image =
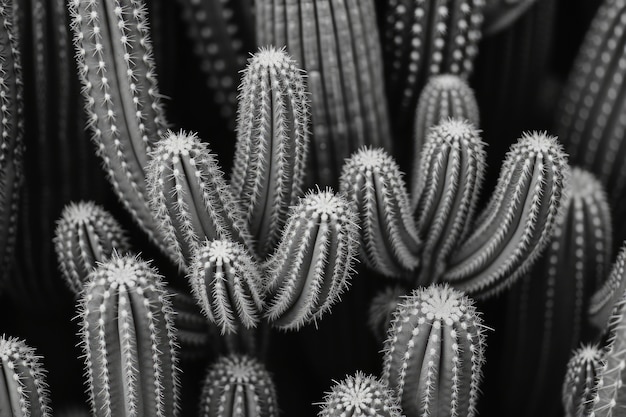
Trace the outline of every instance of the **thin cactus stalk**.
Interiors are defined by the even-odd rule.
[[[413,207],[416,213],[419,235],[423,240],[420,269],[415,279],[416,284],[425,286],[438,282],[445,269],[450,253],[455,250],[468,233],[470,223],[473,219],[486,167],[484,145],[477,130],[469,122],[453,119],[449,119],[431,128],[422,152],[416,175],[413,179]]]
[[[567,371],[562,389],[562,402],[565,413],[565,417],[585,417],[589,416],[593,406],[593,399],[596,393],[597,387],[598,372],[601,368],[603,363],[604,351],[596,345],[584,345],[575,350],[567,365]]]
[[[158,142],[151,155],[147,180],[151,206],[155,217],[161,225],[169,251],[181,269],[187,269],[195,251],[205,239],[230,239],[241,242],[250,250],[254,249],[244,218],[244,214],[231,192],[217,161],[217,157],[210,150],[207,144],[202,142],[195,134],[188,134],[182,131],[178,133],[168,131],[162,140]]]
[[[380,380],[373,376],[358,371],[354,376],[348,376],[342,381],[335,383],[330,392],[326,393],[324,400],[320,405],[321,410],[318,413],[318,417],[344,417],[348,416],[357,417],[401,417],[401,411],[394,394],[387,385]]]
[[[36,354],[35,350],[27,345],[23,340],[3,335],[0,339],[0,408],[3,416],[12,417],[52,417],[52,411],[44,369],[41,364],[41,357]]]
[[[621,297],[626,289],[626,245],[624,245],[617,256],[610,273],[603,285],[594,293],[590,300],[588,313],[590,324],[598,331],[603,333],[606,329],[614,306]]]
[[[538,1],[536,0],[485,0],[483,32],[485,36],[491,36],[509,27],[517,21],[520,17],[524,15],[526,11]]]
[[[360,233],[360,259],[367,265],[378,272],[387,276],[396,277],[406,276],[419,265],[422,242],[418,235],[418,230],[409,205],[409,200],[402,174],[393,158],[382,149],[363,148],[346,160],[340,180],[340,190],[356,208],[359,217]]]
[[[408,291],[403,286],[389,286],[381,291],[372,299],[368,312],[368,326],[377,341],[381,343],[385,341],[390,326],[393,319],[393,315],[399,305],[402,301],[402,297],[407,295]]]
[[[534,132],[530,134],[524,134],[517,144],[512,146],[503,164],[496,189],[487,206],[477,220],[472,232],[451,256],[443,279],[455,287],[476,297],[484,298],[498,293],[513,283],[532,267],[549,241],[559,212],[564,184],[569,172],[566,157],[556,139],[543,133]]]
[[[230,355],[219,358],[217,362],[213,364],[207,373],[201,395],[200,417],[277,417],[279,413],[276,396],[276,391],[271,377],[263,365],[256,360],[244,355]]]
[[[119,224],[110,214],[101,207],[92,202],[69,203],[64,209],[61,218],[57,223],[54,242],[60,269],[69,287],[76,296],[80,295],[89,275],[96,267],[98,262],[103,262],[111,256],[115,250],[119,253],[127,252],[130,248],[126,231]]]
[[[292,207],[282,238],[276,250],[263,267],[267,274],[265,315],[274,326],[284,330],[297,329],[308,323],[317,321],[339,300],[340,296],[348,287],[358,252],[358,234],[357,215],[352,206],[343,196],[334,194],[329,190],[315,193],[311,192],[301,199],[298,205]]]
[[[271,48],[259,50],[249,61],[239,88],[240,96],[238,111],[237,144],[231,183],[233,193],[245,210],[250,231],[257,243],[257,250],[263,258],[270,253],[280,238],[280,234],[285,222],[289,207],[297,203],[305,176],[305,164],[309,138],[308,128],[309,120],[308,100],[303,76],[296,63],[284,51]]]
[[[384,350],[383,381],[391,387],[399,399],[405,417],[416,417],[430,415],[469,417],[476,415],[476,406],[480,390],[481,368],[484,360],[485,336],[481,319],[475,308],[472,300],[448,286],[437,285],[415,290],[400,303],[393,319]]]
[[[110,260],[102,264],[91,275],[80,302],[81,334],[87,380],[87,388],[92,416],[151,416],[162,417],[177,416],[179,408],[179,377],[176,334],[173,321],[171,304],[160,275],[145,262],[135,257],[114,255]]]
[[[266,45],[285,46],[287,51],[308,74],[307,82],[311,95],[312,140],[309,167],[308,184],[336,186],[344,159],[364,146],[381,147],[392,153],[392,145],[384,90],[382,56],[373,0],[256,0],[257,32],[257,43],[262,46]]]

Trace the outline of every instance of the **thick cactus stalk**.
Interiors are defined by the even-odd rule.
[[[473,301],[461,293],[447,286],[437,285],[415,290],[403,300],[396,311],[384,349],[383,381],[391,387],[399,399],[404,414],[408,417],[431,415],[470,417],[475,415],[485,344],[485,337],[481,319],[474,306]]]
[[[307,194],[297,205],[292,208],[281,240],[276,250],[265,264],[264,269],[267,275],[265,315],[274,326],[283,329],[297,329],[308,323],[317,321],[339,300],[340,296],[348,287],[358,252],[358,234],[357,215],[352,206],[343,196],[334,194],[328,190]]]
[[[401,417],[401,411],[396,398],[388,386],[376,378],[370,375],[366,375],[359,371],[353,376],[348,376],[342,381],[335,383],[330,392],[326,393],[324,400],[320,405],[321,409],[318,414],[318,417],[344,417],[348,416],[359,417]]]
[[[45,371],[40,363],[41,357],[36,355],[35,350],[27,345],[24,341],[16,338],[1,336],[0,341],[0,409],[3,416],[12,417],[51,417],[52,413],[45,375]]]
[[[530,269],[548,243],[559,211],[564,182],[569,172],[566,157],[556,139],[543,133],[524,134],[517,144],[512,146],[502,167],[495,192],[487,206],[479,217],[470,235],[451,256],[443,279],[458,289],[478,297],[484,298],[498,293],[509,286]]]
[[[200,417],[277,417],[279,412],[274,384],[269,374],[263,365],[256,360],[244,355],[232,355],[222,357],[209,369],[204,384],[201,395]]]
[[[481,140],[478,132],[469,122],[453,119],[449,119],[431,129],[422,152],[416,175],[413,179],[413,206],[416,213],[419,233],[424,242],[422,250],[420,270],[416,277],[416,284],[426,286],[439,281],[440,276],[444,272],[450,252],[456,249],[469,230],[470,223],[473,219],[486,166],[485,159],[484,144]]]
[[[379,292],[372,300],[368,312],[368,326],[372,333],[380,343],[384,342],[392,321],[394,312],[402,301],[402,297],[407,295],[408,291],[403,286],[390,286]]]
[[[382,149],[363,148],[346,160],[340,180],[341,191],[355,207],[359,215],[361,259],[371,268],[382,274],[393,277],[405,276],[418,266],[421,243],[416,225],[410,209],[408,196],[401,172],[393,159]]]
[[[596,393],[598,374],[602,366],[604,353],[597,345],[584,345],[575,350],[567,365],[567,371],[562,389],[562,401],[565,412],[565,417],[584,417],[589,416],[593,406],[593,399]]]
[[[610,274],[604,283],[593,295],[590,300],[588,313],[589,315],[589,321],[594,328],[600,332],[604,332],[607,328],[611,313],[617,302],[622,296],[626,288],[626,246],[623,246],[618,255],[612,267]]]
[[[162,282],[161,276],[145,262],[130,256],[119,257],[114,255],[110,260],[102,264],[91,275],[80,302],[81,334],[87,380],[87,386],[92,416],[96,417],[129,416],[153,416],[162,417],[177,416],[179,407],[179,387],[177,361],[177,344],[170,300]]]
[[[61,271],[69,287],[76,296],[81,293],[89,275],[99,262],[103,262],[112,255],[114,251],[121,253],[127,252],[130,248],[126,232],[113,217],[101,207],[92,202],[69,203],[64,209],[61,218],[57,223],[54,242],[57,256]]]
[[[230,239],[244,243],[249,250],[253,249],[242,210],[233,196],[218,164],[216,155],[212,154],[207,144],[202,142],[195,134],[188,134],[182,131],[178,133],[169,131],[159,143],[151,154],[151,160],[148,167],[148,189],[155,218],[160,222],[169,252],[182,270],[188,267],[195,251],[205,239]]]
[[[266,45],[285,46],[287,51],[308,74],[307,84],[311,93],[312,142],[307,183],[312,184],[336,186],[344,159],[364,146],[382,147],[391,152],[392,143],[390,134],[383,79],[382,56],[373,0],[256,0],[257,32],[257,43],[262,46]]]
[[[309,110],[303,75],[295,62],[284,51],[271,48],[261,50],[250,59],[240,86],[240,100],[238,110],[237,144],[231,183],[233,193],[245,210],[251,234],[256,241],[259,254],[264,257],[270,253],[279,239],[290,206],[296,204],[304,181],[306,156],[308,145]]]

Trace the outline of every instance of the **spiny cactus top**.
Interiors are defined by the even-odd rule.
[[[317,320],[336,303],[348,286],[358,252],[358,233],[357,216],[351,204],[341,195],[335,195],[329,190],[316,192],[311,192],[301,199],[298,205],[292,208],[280,242],[276,250],[266,263],[265,268],[267,276],[267,293],[265,315],[276,326],[283,329],[297,329],[307,323]]]
[[[294,60],[282,50],[263,48],[250,59],[240,86],[240,100],[238,110],[237,144],[231,183],[233,193],[245,210],[250,231],[257,243],[257,249],[263,258],[270,253],[278,240],[290,206],[297,202],[305,176],[305,165],[308,142],[308,104],[303,75]]]
[[[115,251],[122,253],[130,249],[130,245],[126,233],[115,219],[101,207],[92,202],[69,203],[64,209],[61,218],[57,223],[55,234],[55,248],[62,273],[71,290],[77,295],[83,290],[83,286],[92,270],[96,267],[97,263],[105,260]]]
[[[41,357],[36,355],[35,350],[27,345],[23,340],[3,335],[0,339],[0,378],[2,382],[0,394],[0,411],[3,416],[16,417],[52,417],[47,383],[45,379],[45,372],[40,362]]]
[[[209,368],[201,394],[200,417],[278,417],[278,408],[274,384],[269,374],[261,363],[251,357],[239,355],[223,356]]]
[[[321,408],[317,417],[401,417],[401,410],[393,393],[386,384],[383,383],[378,379],[370,375],[366,375],[359,371],[353,376],[348,376],[343,380],[337,383],[332,387],[331,391],[327,393],[323,402],[319,404]]]
[[[179,403],[179,388],[175,329],[173,325],[172,308],[160,275],[145,262],[135,257],[114,255],[111,259],[103,263],[91,274],[80,303],[81,333],[91,411],[93,417],[140,416],[170,417],[178,415]]]
[[[383,379],[394,391],[400,400],[400,404],[406,417],[417,417],[427,415],[470,417],[475,415],[478,396],[485,343],[482,321],[475,308],[473,301],[458,291],[444,285],[436,285],[415,290],[400,303],[395,313],[384,349]]]
[[[585,345],[575,350],[568,364],[566,377],[563,384],[562,399],[566,417],[583,417],[588,416],[593,406],[593,400],[597,387],[597,383],[598,373],[602,366],[603,358],[603,350],[596,345]]]
[[[592,325],[601,331],[605,331],[609,319],[617,301],[621,298],[626,288],[626,245],[624,245],[620,251],[612,267],[610,274],[602,286],[593,295],[590,301],[589,310],[589,319]]]

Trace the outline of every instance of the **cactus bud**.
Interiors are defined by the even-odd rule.
[[[401,286],[390,286],[381,291],[372,299],[368,313],[368,326],[376,338],[380,342],[384,342],[387,336],[388,331],[393,318],[393,314],[397,308],[402,299],[407,293],[406,289]]]
[[[590,301],[589,310],[589,321],[596,329],[602,332],[606,329],[612,311],[617,301],[621,297],[626,289],[626,244],[619,253],[613,265],[610,273],[604,284],[594,293]]]
[[[582,417],[589,416],[593,406],[593,398],[597,389],[597,383],[598,373],[602,366],[603,358],[603,352],[597,345],[585,345],[574,351],[573,355],[569,361],[567,367],[567,371],[562,389],[562,400],[565,411],[565,417]]]

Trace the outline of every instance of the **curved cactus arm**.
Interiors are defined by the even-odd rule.
[[[555,138],[542,133],[525,134],[510,150],[502,167],[496,190],[484,211],[478,219],[472,233],[451,256],[443,278],[456,288],[482,298],[497,294],[525,273],[535,262],[549,241],[559,211],[564,183],[569,171],[565,155]]]
[[[395,311],[403,299],[402,297],[407,295],[407,290],[401,286],[390,286],[376,294],[371,302],[368,312],[368,327],[379,342],[384,342],[387,336],[393,317]]]
[[[593,399],[597,391],[598,374],[603,365],[604,357],[604,351],[596,345],[584,345],[575,350],[567,365],[567,371],[562,389],[562,402],[565,413],[565,417],[582,417],[589,416],[593,406]]]
[[[257,249],[263,258],[270,253],[279,239],[289,207],[297,203],[305,176],[305,166],[308,143],[309,106],[303,76],[295,61],[283,51],[271,47],[258,51],[249,61],[239,88],[240,96],[238,111],[237,143],[231,178],[233,194],[244,208],[251,233],[257,243]]]
[[[590,300],[588,314],[589,312],[589,321],[595,328],[601,332],[606,331],[609,319],[617,301],[621,298],[626,288],[626,244],[620,251],[613,265],[610,273],[604,284],[594,293]]]

